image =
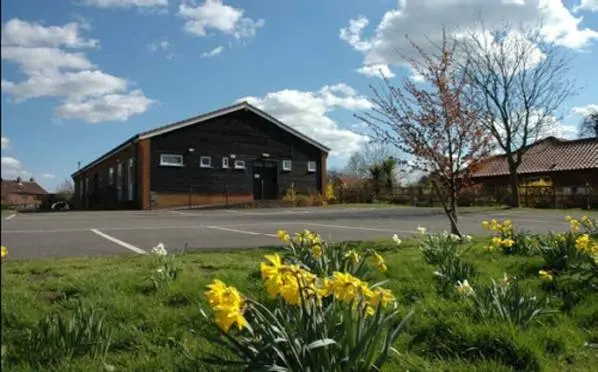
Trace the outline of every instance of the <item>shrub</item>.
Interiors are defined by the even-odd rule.
[[[511,221],[507,219],[501,223],[495,219],[488,221],[482,221],[482,227],[495,233],[490,243],[486,248],[489,252],[495,249],[501,249],[503,253],[507,254],[528,255],[532,255],[536,253],[536,243],[529,232],[517,232],[514,227]]]
[[[314,194],[310,196],[310,205],[315,206],[322,206],[327,204],[327,203],[323,195],[319,194]]]
[[[456,287],[457,292],[463,296],[468,302],[472,313],[474,317],[480,320],[493,319],[498,319],[512,325],[526,326],[538,316],[554,312],[554,310],[547,309],[548,303],[547,299],[538,299],[532,292],[523,290],[516,278],[509,278],[506,274],[500,284],[493,280],[490,286],[481,287],[476,291],[466,282],[460,282]]]
[[[92,307],[85,306],[79,301],[75,310],[64,315],[54,314],[49,315],[40,320],[30,332],[28,341],[30,350],[29,357],[32,365],[46,366],[54,364],[60,361],[69,360],[75,356],[87,355],[95,359],[102,359],[107,354],[111,340],[111,330],[104,324],[104,315],[98,315]]]
[[[294,189],[295,188],[291,188],[286,190],[285,193],[282,198],[283,201],[293,201],[293,203],[296,199],[296,193]]]
[[[401,321],[392,292],[375,285],[371,286],[348,273],[335,272],[330,278],[320,278],[309,271],[296,265],[283,263],[278,255],[266,256],[267,262],[261,263],[260,272],[272,303],[272,309],[252,299],[242,296],[236,289],[216,280],[209,286],[206,295],[221,337],[207,337],[226,349],[233,359],[212,353],[200,360],[220,366],[233,366],[237,370],[255,371],[259,370],[346,371],[364,371],[379,370],[388,359],[393,343],[410,314]],[[231,329],[236,323],[237,329]]]
[[[305,207],[310,205],[311,201],[309,196],[300,194],[295,196],[295,202],[296,206],[301,207]]]

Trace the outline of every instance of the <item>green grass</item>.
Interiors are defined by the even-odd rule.
[[[214,277],[239,288],[244,294],[264,299],[265,295],[259,279],[258,266],[262,256],[273,248],[238,251],[187,253],[180,256],[182,271],[169,288],[154,290],[148,278],[152,271],[152,259],[148,256],[79,258],[27,261],[5,261],[2,265],[2,344],[7,347],[3,370],[41,370],[27,365],[33,357],[27,339],[28,331],[47,314],[71,311],[80,299],[106,315],[105,326],[112,330],[112,342],[105,362],[82,354],[52,367],[60,371],[104,370],[104,363],[115,367],[117,371],[208,370],[206,366],[191,362],[184,352],[184,347],[191,355],[200,356],[214,348],[201,335],[213,331],[199,313],[205,287]],[[389,269],[385,274],[375,273],[371,280],[390,279],[386,286],[394,291],[401,307],[416,310],[405,333],[399,337],[395,346],[401,355],[394,355],[385,371],[510,371],[514,370],[547,371],[591,371],[598,363],[598,351],[583,344],[598,344],[598,295],[584,299],[569,313],[562,312],[540,318],[539,322],[526,328],[512,328],[499,321],[475,322],[466,315],[464,303],[438,295],[434,286],[433,267],[425,263],[412,241],[407,241],[399,248],[388,242],[352,243],[362,248],[374,247],[386,257]],[[468,256],[481,274],[475,283],[485,283],[491,278],[501,279],[504,272],[519,277],[524,285],[542,295],[537,273],[543,261],[537,257],[522,257],[484,253],[479,242]],[[552,304],[558,308],[560,303],[556,299]]]

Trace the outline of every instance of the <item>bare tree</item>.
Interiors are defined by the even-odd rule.
[[[432,45],[434,52],[428,53],[421,47],[410,41],[412,46],[419,53],[417,58],[404,58],[414,71],[424,79],[424,84],[418,85],[408,78],[403,80],[402,87],[394,87],[387,78],[381,90],[371,86],[373,93],[373,111],[357,117],[367,123],[378,140],[392,145],[412,158],[409,162],[402,162],[412,169],[421,171],[435,175],[433,183],[435,191],[442,203],[446,214],[450,221],[452,232],[459,235],[457,205],[459,188],[466,177],[470,164],[488,153],[489,138],[482,129],[466,75],[461,73],[458,67],[455,53],[456,43],[443,33],[442,45]]]
[[[584,119],[581,124],[579,132],[579,138],[592,137],[598,137],[598,110],[589,113]]]
[[[360,150],[353,153],[348,160],[346,167],[345,165],[344,173],[354,177],[365,178],[369,177],[369,171],[372,166],[381,164],[389,158],[396,158],[398,157],[396,149],[391,146],[376,142],[371,142],[364,145]]]
[[[513,207],[519,207],[518,179],[517,170],[529,145],[534,142],[555,122],[556,112],[563,101],[574,92],[574,83],[567,78],[569,61],[554,44],[546,43],[541,33],[541,25],[529,28],[521,27],[516,29],[507,24],[496,29],[488,31],[484,29],[467,32],[461,40],[460,46],[467,62],[463,66],[469,78],[483,114],[478,117],[506,156],[510,175],[511,203]]]
[[[70,202],[70,201],[74,194],[74,186],[71,180],[65,179],[61,184],[57,186],[55,194],[60,201],[65,201]]]

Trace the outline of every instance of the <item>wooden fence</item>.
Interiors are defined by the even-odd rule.
[[[336,203],[364,203],[387,202],[394,204],[420,206],[440,206],[441,202],[432,189],[424,187],[394,187],[391,192],[385,190],[375,191],[367,185],[346,187],[335,186]],[[557,208],[562,209],[571,208],[598,209],[598,187],[590,188],[586,187],[582,192],[574,192],[570,189],[566,189],[549,186],[536,186],[530,187],[520,186],[520,206],[536,208]],[[493,206],[508,205],[511,198],[510,188],[506,187],[494,187],[492,188],[473,188],[462,190],[459,196],[459,206]]]

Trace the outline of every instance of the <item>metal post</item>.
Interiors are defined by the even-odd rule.
[[[191,186],[189,186],[188,197],[188,208],[191,209],[191,196],[192,190]]]
[[[264,200],[264,181],[263,179],[259,182],[261,182],[261,200]]]

